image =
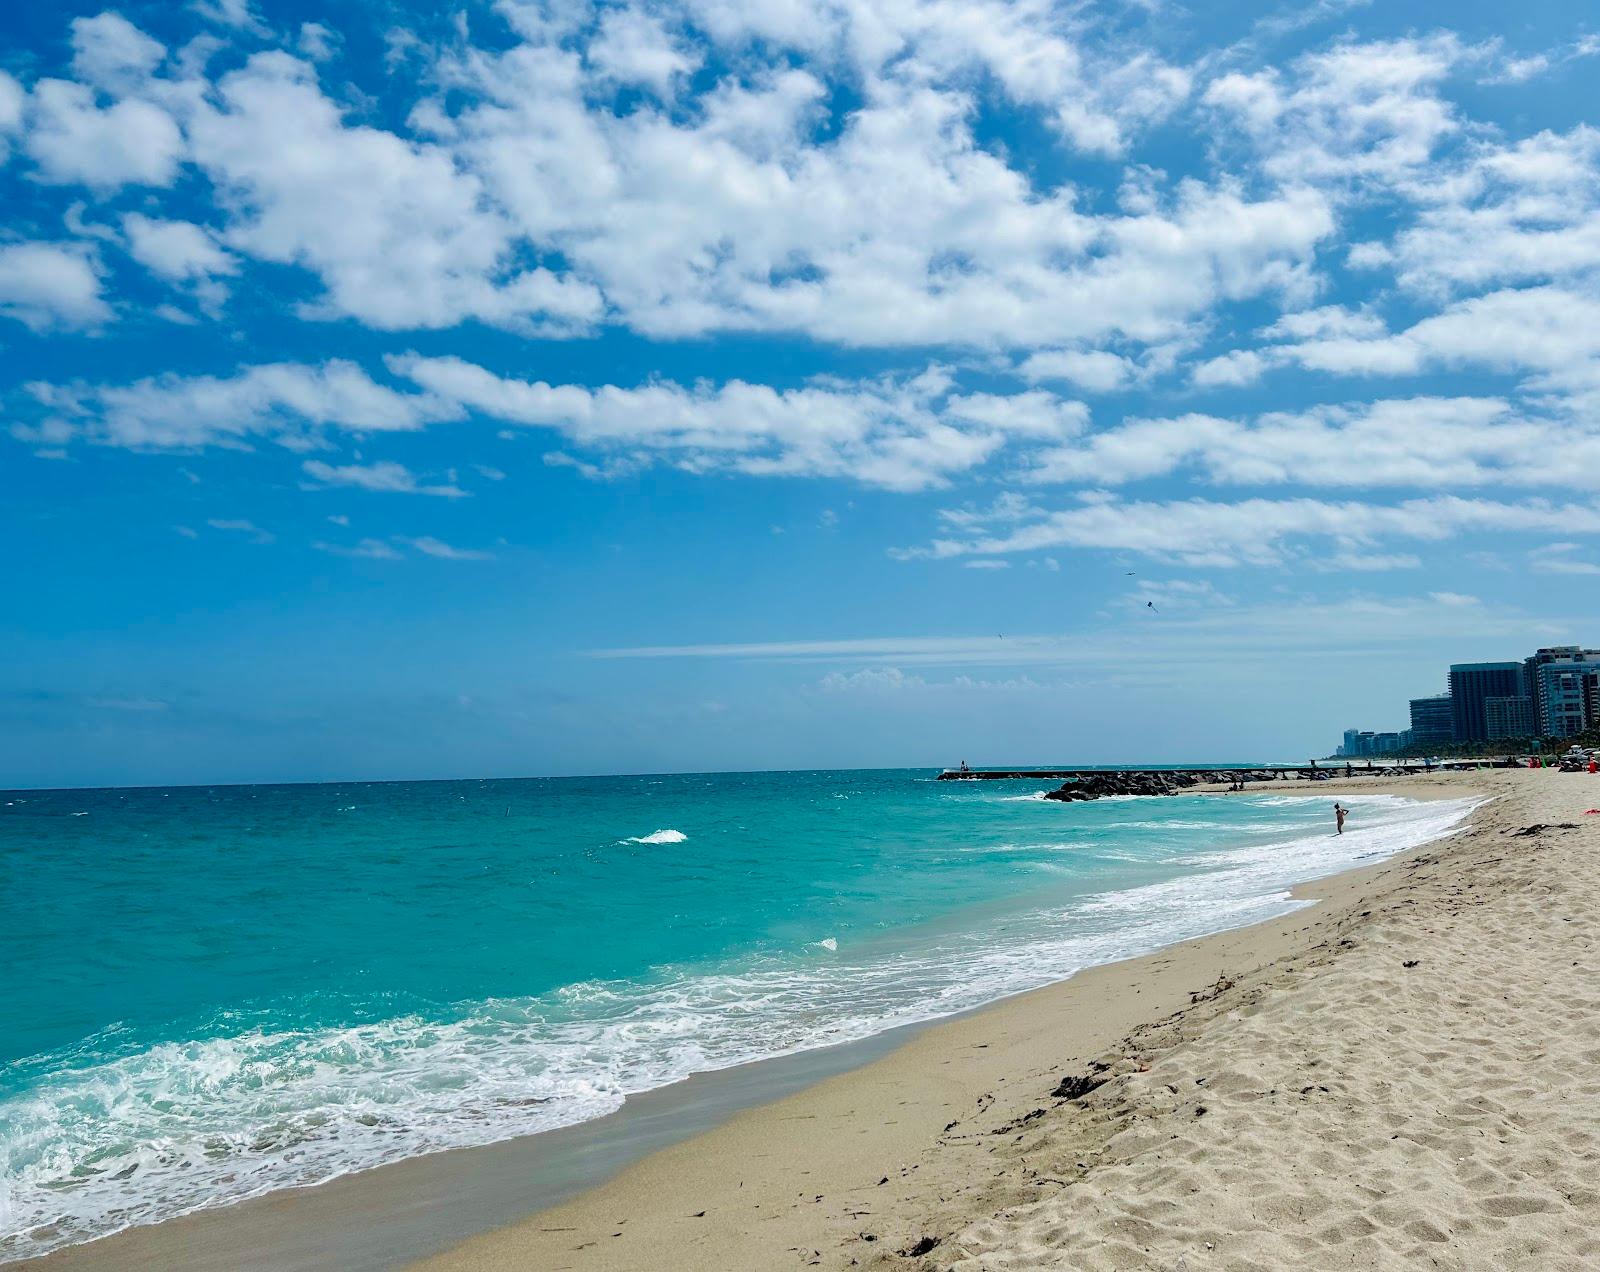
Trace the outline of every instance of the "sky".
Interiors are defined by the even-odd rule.
[[[1600,639],[1600,18],[1579,3],[1044,3],[1039,0],[481,1],[448,8],[371,0],[134,0],[114,9],[65,1],[0,14],[0,787],[378,779],[777,768],[1299,759],[1332,750],[1344,728],[1405,728],[1407,698],[1443,691],[1447,664]]]

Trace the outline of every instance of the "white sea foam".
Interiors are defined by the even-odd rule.
[[[0,1259],[27,1257],[124,1228],[441,1149],[487,1143],[595,1118],[618,1107],[628,1096],[711,1070],[865,1037],[893,1027],[944,1016],[1071,976],[1077,970],[1292,910],[1291,885],[1449,834],[1473,805],[1467,801],[1427,803],[1364,799],[1346,833],[1249,841],[1185,860],[1185,872],[1167,881],[1098,895],[1011,921],[930,936],[920,945],[879,949],[860,941],[841,954],[833,937],[817,942],[838,958],[769,958],[736,967],[664,970],[656,980],[574,983],[542,998],[472,1002],[447,1021],[411,1015],[346,1028],[241,1032],[120,1054],[91,1040],[0,1105]],[[634,842],[682,842],[680,831],[659,831]]]
[[[816,945],[831,952],[837,952],[838,948],[838,942],[836,938],[830,937],[816,942]]]
[[[641,844],[669,844],[685,842],[688,838],[686,834],[678,830],[670,829],[659,829],[652,833],[644,836],[628,838],[622,842]]]

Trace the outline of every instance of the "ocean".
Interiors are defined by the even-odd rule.
[[[1449,831],[1471,805],[1336,793],[1354,811],[1345,836],[1332,835],[1331,795],[1182,796],[1056,805],[1036,781],[941,783],[919,770],[0,793],[0,1262],[137,1225],[446,1148],[487,1143],[601,1117],[635,1094],[702,1072],[856,1039],[979,1006],[1095,965],[1288,911],[1290,885],[1401,851]]]

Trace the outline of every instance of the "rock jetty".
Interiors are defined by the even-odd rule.
[[[1282,774],[1271,770],[1125,770],[1091,774],[1065,782],[1059,789],[1046,793],[1044,799],[1062,802],[1083,802],[1107,796],[1167,796],[1177,794],[1180,790],[1202,784],[1281,780]],[[1334,776],[1332,771],[1317,770],[1318,775]]]

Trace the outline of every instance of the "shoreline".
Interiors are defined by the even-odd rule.
[[[1202,986],[1190,983],[1199,968],[1222,975],[1223,965],[1291,939],[1324,904],[1162,948],[1153,953],[1085,969],[1068,979],[993,1002],[957,1015],[900,1027],[865,1039],[706,1074],[632,1098],[619,1113],[562,1130],[413,1158],[305,1188],[286,1190],[119,1233],[8,1266],[62,1272],[183,1266],[287,1272],[337,1263],[341,1268],[547,1266],[546,1259],[566,1257],[556,1249],[500,1249],[530,1227],[609,1227],[588,1212],[612,1209],[632,1190],[660,1196],[660,1179],[634,1180],[662,1169],[681,1180],[684,1154],[755,1152],[745,1133],[765,1138],[776,1120],[816,1120],[825,1114],[781,1112],[788,1104],[831,1100],[837,1083],[851,1092],[878,1084],[877,1069],[915,1067],[915,1083],[936,1090],[939,1098],[896,1102],[896,1116],[879,1120],[872,1151],[903,1157],[936,1138],[979,1086],[1000,1086],[1020,1052],[1031,1058],[1061,1041],[1027,1022],[1045,1012],[1077,1017],[1077,1049],[1101,1050],[1152,1012],[1177,1010]],[[1457,784],[1373,778],[1360,784],[1373,793],[1463,799],[1473,793]],[[1295,887],[1293,896],[1325,899],[1354,879],[1424,850],[1417,848]],[[1302,781],[1252,787],[1316,798]],[[999,1032],[1004,1043],[965,1041],[972,1030]],[[785,1169],[763,1182],[770,1191],[798,1179]],[[700,1231],[681,1234],[689,1240],[716,1226],[690,1210]],[[820,1216],[806,1213],[795,1220],[802,1238]],[[815,1175],[836,1175],[845,1163],[819,1163]],[[949,1050],[983,1052],[952,1065]],[[606,1256],[595,1267],[630,1266]],[[808,1152],[804,1135],[790,1147]],[[878,1185],[880,1198],[897,1190]]]

